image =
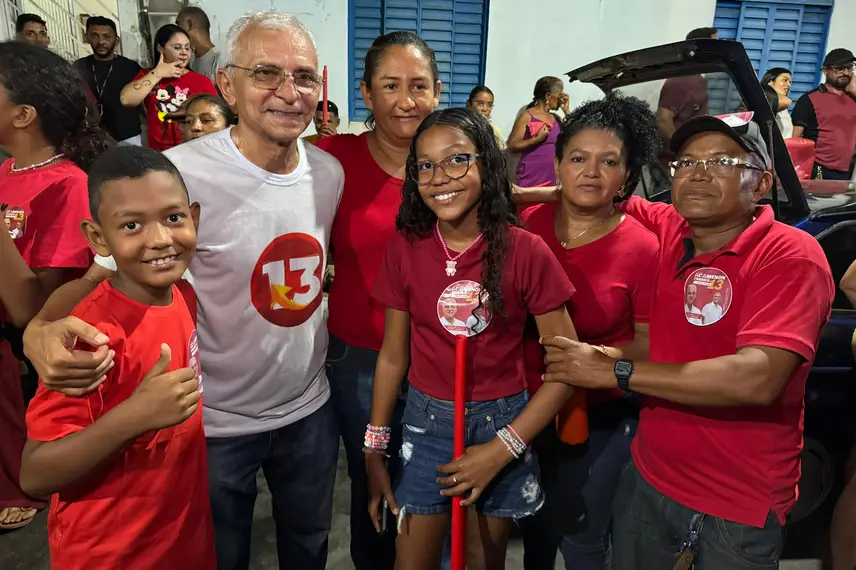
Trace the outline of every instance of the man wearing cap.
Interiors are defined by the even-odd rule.
[[[803,137],[816,141],[815,160],[811,178],[838,180],[848,180],[851,175],[851,164],[856,148],[856,83],[853,72],[856,59],[851,51],[839,48],[831,51],[824,60],[822,70],[826,78],[826,82],[803,96],[798,100],[793,112],[794,137]]]
[[[800,465],[804,388],[822,328],[828,320],[835,289],[823,250],[809,234],[775,221],[770,206],[757,204],[773,185],[768,151],[751,112],[720,118],[701,116],[686,123],[672,136],[673,164],[672,205],[631,198],[623,209],[657,234],[662,249],[650,320],[650,361],[629,361],[618,348],[595,347],[555,336],[541,339],[547,350],[545,379],[593,389],[617,388],[642,395],[642,408],[630,463],[623,472],[614,507],[613,570],[676,569],[676,554],[694,558],[696,570],[778,568],[787,518],[795,502]],[[692,319],[685,308],[689,290],[695,290],[695,304],[701,307],[718,299],[717,319]]]

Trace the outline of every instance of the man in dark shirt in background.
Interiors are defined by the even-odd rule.
[[[822,70],[826,78],[825,83],[801,97],[797,102],[792,115],[794,130],[793,136],[806,138],[815,141],[815,161],[812,173],[812,179],[850,180],[851,164],[856,148],[856,81],[854,81],[854,54],[848,50],[839,48],[828,53],[823,63]]]
[[[86,38],[94,54],[77,60],[75,66],[81,74],[96,99],[101,111],[101,124],[115,140],[122,144],[129,144],[141,146],[141,124],[138,108],[127,108],[120,104],[119,95],[123,87],[132,81],[140,70],[140,66],[136,62],[115,53],[119,41],[116,24],[113,20],[100,16],[88,17],[86,24]]]

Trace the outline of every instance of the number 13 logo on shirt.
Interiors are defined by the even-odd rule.
[[[322,282],[324,253],[322,247],[314,237],[301,233],[291,233],[279,237],[270,243],[260,256],[253,271],[250,284],[250,294],[253,304],[261,316],[274,325],[285,327],[297,326],[303,323],[316,311],[322,300]]]

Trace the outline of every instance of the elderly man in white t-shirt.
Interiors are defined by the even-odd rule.
[[[322,83],[313,36],[294,16],[272,11],[249,14],[237,20],[229,29],[225,65],[217,77],[220,90],[241,117],[239,125],[171,149],[165,153],[180,170],[192,200],[202,204],[197,253],[187,276],[197,292],[200,356],[205,376],[204,423],[207,438],[211,497],[219,570],[248,569],[257,472],[262,469],[272,494],[280,568],[325,569],[339,436],[330,402],[324,363],[328,340],[322,302],[322,282],[331,228],[343,187],[343,169],[333,157],[299,139],[314,115]],[[96,346],[105,344],[96,331],[71,317],[57,321],[91,290],[95,281],[111,276],[111,259],[98,259],[104,268],[90,270],[91,280],[81,279],[58,290],[26,335],[27,352],[49,387],[68,393],[91,387],[111,358],[104,346],[91,355],[70,351],[67,340],[75,335]]]

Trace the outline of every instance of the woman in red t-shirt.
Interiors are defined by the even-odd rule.
[[[87,94],[78,74],[69,63],[49,50],[19,42],[3,42],[0,50],[0,143],[13,157],[0,165],[0,216],[5,222],[0,231],[0,398],[0,530],[18,528],[27,524],[44,504],[26,497],[20,489],[17,479],[26,431],[24,420],[25,404],[21,381],[21,332],[52,291],[78,270],[82,273],[91,263],[90,251],[79,227],[81,221],[89,216],[86,168],[112,141],[105,132],[87,121]]]
[[[396,566],[411,569],[438,570],[448,530],[452,496],[461,495],[476,512],[469,517],[469,567],[504,570],[507,542],[515,521],[534,514],[544,502],[536,464],[527,445],[555,416],[573,392],[547,383],[528,401],[523,354],[524,331],[528,317],[533,314],[540,334],[546,336],[575,331],[565,306],[574,289],[543,240],[519,228],[510,182],[505,175],[505,162],[490,124],[472,109],[449,109],[433,113],[418,127],[408,160],[402,203],[396,223],[398,230],[388,245],[372,295],[385,308],[385,333],[375,372],[371,420],[364,437],[370,496],[370,509],[377,529],[382,526],[381,499],[388,501],[392,516],[399,516]],[[453,462],[453,426],[457,335],[467,336],[467,453]],[[404,375],[410,383],[403,419],[402,467],[393,493],[385,458]]]
[[[163,151],[182,143],[178,123],[166,116],[174,113],[192,96],[202,93],[217,95],[217,91],[210,79],[203,75],[192,71],[187,67],[190,60],[191,44],[186,32],[177,25],[169,24],[159,28],[154,38],[156,67],[141,70],[134,80],[123,88],[120,95],[121,103],[126,107],[135,107],[144,103],[147,119],[148,146],[159,151]]]
[[[395,232],[395,218],[401,203],[401,191],[410,144],[418,126],[437,107],[441,86],[434,51],[413,32],[394,32],[377,38],[366,54],[362,90],[366,105],[372,110],[366,126],[371,130],[361,135],[342,134],[320,139],[314,144],[339,159],[345,173],[344,190],[332,230],[331,247],[335,265],[335,276],[328,300],[330,341],[328,351],[327,370],[334,405],[347,455],[351,482],[351,555],[356,570],[392,570],[395,562],[394,533],[377,535],[367,514],[367,485],[363,449],[363,438],[370,414],[374,371],[383,336],[385,307],[371,299],[369,293],[379,272],[385,247]],[[395,458],[400,444],[400,430],[396,429],[390,449]],[[398,418],[403,410],[403,399],[398,407]]]
[[[580,340],[596,346],[619,347],[615,358],[648,359],[648,321],[652,289],[655,283],[658,244],[656,236],[616,209],[614,204],[628,198],[640,180],[642,168],[656,159],[659,143],[656,118],[643,101],[615,94],[584,104],[570,114],[557,139],[556,148],[560,201],[529,208],[523,215],[524,226],[545,240],[577,290],[568,306]],[[585,445],[567,445],[561,441],[561,417],[559,435],[552,425],[535,442],[547,499],[544,509],[524,526],[525,563],[527,570],[553,570],[559,547],[568,568],[579,570],[600,570],[607,565],[612,504],[622,468],[630,460],[630,444],[636,428],[638,409],[634,400],[612,392],[588,393],[589,438]],[[544,369],[544,351],[533,333],[526,346],[527,370],[530,392],[538,389]]]

